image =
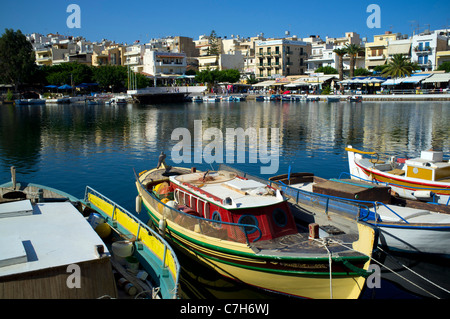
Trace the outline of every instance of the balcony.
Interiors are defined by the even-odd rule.
[[[426,54],[431,54],[433,50],[431,47],[425,47],[423,48],[419,47],[415,47],[414,50],[417,55]]]
[[[366,56],[366,59],[369,60],[381,60],[386,59],[386,58],[385,54],[377,55],[372,55],[370,54]]]

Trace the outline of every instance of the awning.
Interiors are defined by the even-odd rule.
[[[271,80],[273,81],[264,81],[253,85],[253,86],[260,87],[264,87],[273,85],[277,82],[275,81]]]
[[[411,49],[411,43],[408,43],[404,44],[390,44],[387,51],[388,55],[401,54],[409,54]]]
[[[445,82],[449,82],[450,80],[450,73],[444,73],[440,74],[434,74],[422,81],[424,82],[421,83],[434,83]]]
[[[409,77],[408,77],[401,83],[418,83],[423,80],[429,77],[430,75],[431,74],[428,74],[424,75],[413,75]]]
[[[389,79],[386,81],[380,84],[383,85],[396,85],[401,83],[407,78],[396,78],[394,79]]]

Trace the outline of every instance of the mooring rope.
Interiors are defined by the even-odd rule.
[[[320,238],[318,239],[314,238],[312,239],[320,244],[327,250],[329,259],[329,269],[330,287],[330,299],[333,299],[332,279],[332,255],[331,251],[327,248],[329,242],[330,242],[329,238],[324,238],[326,239]]]
[[[365,255],[367,256],[373,261],[385,268],[389,271],[396,275],[417,288],[427,293],[437,299],[441,299],[441,298],[435,295],[424,288],[418,285],[410,280],[399,274],[385,265],[369,256],[370,255]],[[437,287],[447,292],[449,292],[449,291],[439,286],[420,275],[416,273],[396,260],[398,263],[418,276],[422,277],[425,280],[431,283]],[[352,250],[358,252],[352,248],[345,245],[338,241],[334,240],[329,240],[332,241],[338,244],[343,246],[350,250]],[[394,259],[396,259],[395,258],[385,252],[387,255]],[[377,247],[383,252],[384,252],[381,248]]]

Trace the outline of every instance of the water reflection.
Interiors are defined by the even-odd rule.
[[[0,111],[0,169],[2,180],[8,179],[9,168],[12,164],[23,174],[45,180],[49,178],[61,185],[79,184],[83,182],[102,181],[110,185],[123,180],[119,173],[131,177],[130,170],[134,167],[139,171],[155,165],[160,151],[170,154],[172,148],[178,141],[171,141],[172,130],[183,127],[193,132],[195,120],[202,120],[203,131],[213,126],[225,133],[227,128],[280,128],[280,173],[287,172],[289,166],[298,171],[309,171],[324,177],[336,177],[340,172],[348,170],[344,147],[348,144],[365,149],[372,149],[392,155],[415,156],[422,150],[431,148],[441,149],[448,155],[450,148],[449,132],[450,102],[370,102],[356,103],[254,102],[249,102],[196,103],[157,105],[125,105],[117,106],[97,105],[93,106],[83,105],[1,106]],[[238,165],[252,173],[259,173],[261,165],[247,164]],[[246,146],[247,152],[255,152],[254,148]],[[113,190],[114,195],[123,196],[123,193]],[[52,176],[62,177],[64,173],[64,182]]]

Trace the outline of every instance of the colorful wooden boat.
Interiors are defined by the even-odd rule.
[[[450,257],[450,214],[440,213],[431,210],[438,205],[432,204],[422,204],[420,208],[402,206],[391,204],[393,199],[390,193],[390,187],[382,186],[367,182],[348,179],[336,179],[328,180],[315,176],[311,173],[292,173],[273,177],[269,179],[277,183],[279,188],[288,196],[294,198],[301,203],[309,203],[326,208],[327,212],[340,213],[366,222],[379,229],[379,245],[390,250],[406,253],[427,254],[442,257]]]
[[[163,162],[160,167],[136,174],[136,185],[138,192],[138,201],[148,214],[153,225],[158,228],[175,247],[194,260],[213,269],[223,276],[269,291],[304,298],[358,298],[364,285],[375,241],[375,232],[373,228],[361,223],[356,224],[357,234],[329,235],[317,238],[318,230],[311,224],[313,238],[308,231],[302,232],[298,230],[287,201],[280,192],[257,180],[245,178],[229,170],[221,170],[213,172],[197,172],[184,168],[166,166]],[[343,241],[349,245],[342,245]]]
[[[14,181],[0,185],[0,298],[26,299],[31,298],[83,299],[96,298],[156,298],[171,299],[177,297],[178,278],[180,268],[175,253],[162,237],[120,206],[87,186],[84,201],[73,196],[52,188],[36,184]],[[79,286],[71,287],[67,282],[77,283],[75,269],[80,276]]]
[[[400,159],[393,157],[385,160],[381,160],[376,152],[366,152],[358,150],[349,145],[345,150],[348,152],[348,157],[350,173],[353,179],[359,179],[372,181],[389,185],[400,197],[417,200],[428,201],[444,205],[450,205],[450,161],[443,159],[443,152],[431,151],[422,151],[420,158],[406,159]]]

